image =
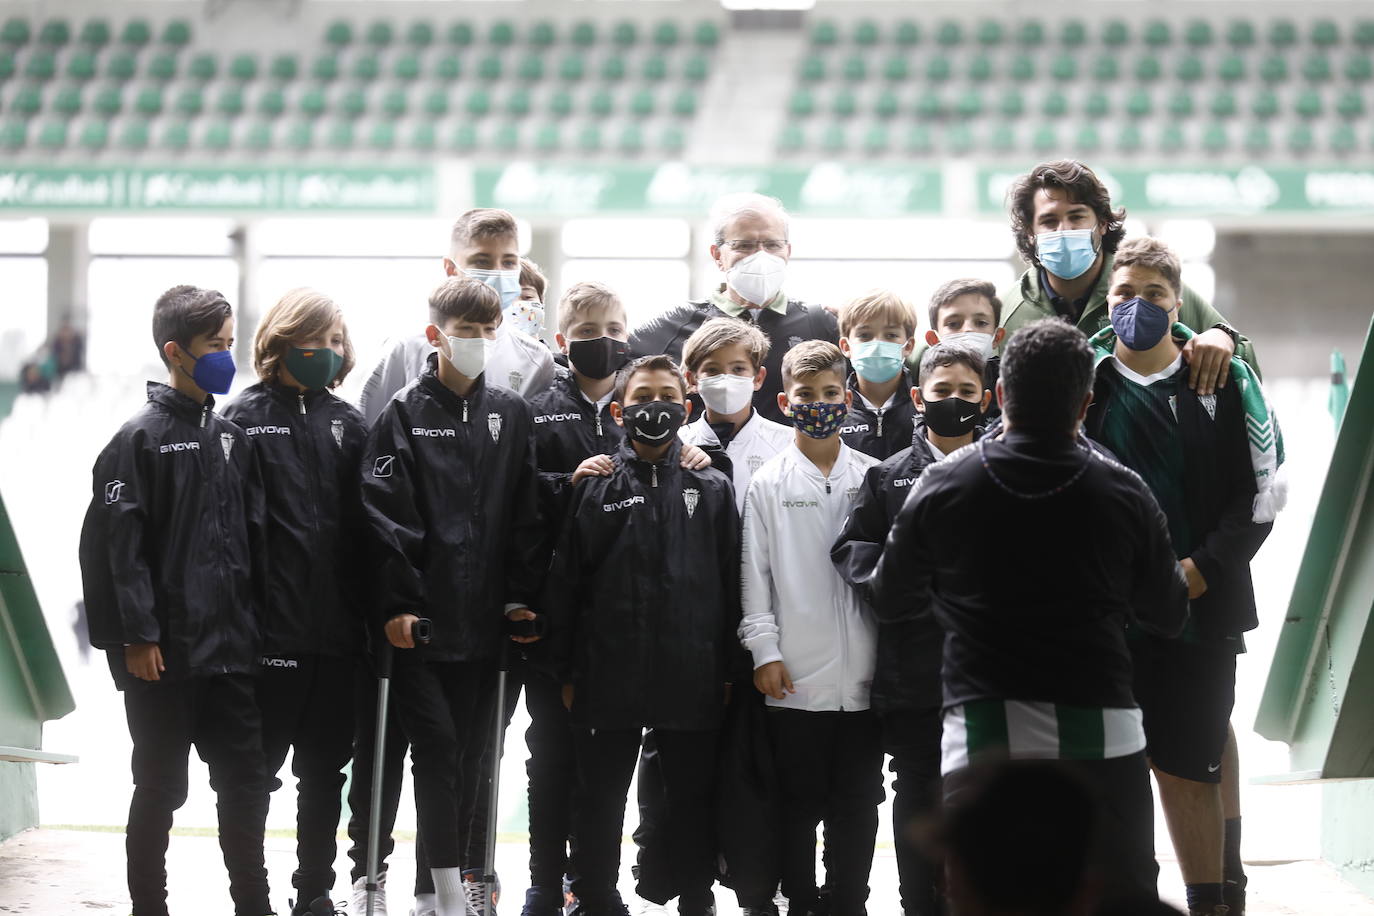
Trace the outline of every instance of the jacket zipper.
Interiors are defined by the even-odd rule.
[[[603,435],[603,429],[601,415],[598,407],[595,411],[595,435],[600,439]]]
[[[880,410],[876,412],[876,434],[879,439],[881,439],[883,434],[883,423],[884,411]]]
[[[315,542],[319,542],[319,473],[314,442],[309,425],[309,420],[303,422],[303,434],[305,461],[308,473],[311,502],[311,526]],[[299,413],[304,417],[307,413],[303,393],[299,393],[298,397]],[[310,586],[314,587],[316,583],[312,581]]]
[[[462,401],[462,423],[469,423],[469,404],[468,400],[464,399]]]
[[[651,487],[656,488],[659,486],[658,482],[657,467],[656,463],[651,465]]]
[[[300,416],[305,416],[307,413],[303,392],[297,395],[299,411]]]
[[[206,428],[208,420],[208,415],[209,407],[207,402],[202,408],[201,416],[199,425],[202,429]]]
[[[840,650],[840,711],[845,712],[846,700],[845,692],[849,683],[848,676],[849,671],[848,658],[848,634],[845,617],[838,603],[838,596],[835,592],[832,584],[832,606],[837,622],[838,635],[837,640]],[[826,476],[826,493],[831,494],[830,478]],[[827,499],[827,510],[830,510]]]

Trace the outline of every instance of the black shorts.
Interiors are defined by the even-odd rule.
[[[1134,664],[1134,696],[1142,711],[1148,758],[1156,768],[1175,777],[1205,783],[1220,783],[1222,758],[1235,696],[1236,655],[1233,647],[1161,639],[1141,634],[1129,642]]]

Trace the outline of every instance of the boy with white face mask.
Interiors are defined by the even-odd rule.
[[[1002,304],[991,282],[975,278],[962,278],[947,282],[937,289],[931,298],[929,308],[930,329],[925,334],[926,343],[932,346],[938,343],[957,340],[981,354],[985,361],[984,388],[994,391],[1000,374],[1000,358],[995,351],[1002,343],[1006,330],[999,326],[1002,314]],[[989,423],[1000,416],[1000,408],[994,397],[988,404],[984,422]]]
[[[768,371],[763,365],[769,351],[769,340],[757,327],[734,319],[716,318],[706,322],[687,341],[683,350],[685,372],[690,391],[699,394],[705,406],[702,417],[681,429],[679,435],[683,442],[709,450],[723,450],[728,463],[718,461],[717,466],[731,475],[738,509],[742,511],[752,472],[786,447],[793,437],[788,427],[762,417],[753,406],[753,394],[763,386]]]

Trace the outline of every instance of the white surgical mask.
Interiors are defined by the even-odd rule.
[[[512,328],[533,337],[538,337],[541,332],[545,317],[545,306],[538,301],[517,299],[512,305],[504,310],[503,323]]]
[[[502,270],[493,270],[464,268],[463,271],[466,276],[479,280],[497,291],[501,298],[501,305],[503,310],[509,309],[514,302],[519,298],[521,288],[520,283],[520,269]]]
[[[730,415],[739,412],[751,403],[754,390],[754,378],[749,376],[721,374],[698,379],[698,389],[703,401],[712,412],[718,415]]]
[[[734,264],[727,272],[727,285],[747,301],[759,306],[767,306],[782,288],[787,262],[779,256],[760,250]]]
[[[468,378],[476,378],[482,374],[486,366],[487,356],[492,342],[484,338],[469,338],[447,337],[450,350],[446,357],[457,371]]]
[[[947,342],[958,341],[964,345],[981,353],[985,360],[991,358],[994,352],[994,335],[980,332],[969,331],[943,336],[941,340]]]

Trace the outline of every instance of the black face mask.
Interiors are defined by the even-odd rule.
[[[980,403],[972,402],[955,397],[949,397],[937,400],[928,400],[924,402],[924,418],[927,427],[937,435],[948,438],[957,438],[970,432],[976,425],[982,414]]]
[[[627,342],[605,336],[593,339],[568,341],[568,354],[569,360],[575,369],[584,376],[590,379],[604,379],[614,374],[629,361],[628,346]]]
[[[655,401],[647,403],[631,405],[623,409],[622,416],[624,429],[631,440],[653,447],[660,446],[671,440],[685,420],[686,410],[683,404],[666,401]]]

